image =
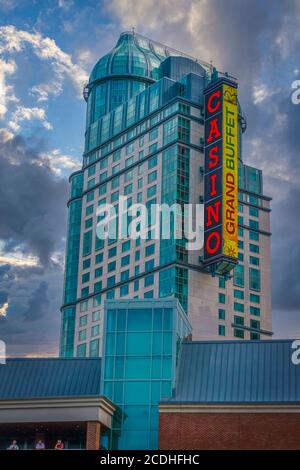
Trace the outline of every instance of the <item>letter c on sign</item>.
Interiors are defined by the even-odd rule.
[[[219,90],[217,90],[209,96],[207,104],[207,108],[210,114],[217,112],[220,107],[221,104],[220,99],[220,95],[221,91]],[[216,104],[212,102],[216,100]]]
[[[215,254],[218,250],[220,246],[221,241],[220,234],[217,232],[215,231],[211,233],[207,236],[205,247],[207,253],[211,255]]]

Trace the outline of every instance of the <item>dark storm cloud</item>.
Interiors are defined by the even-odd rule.
[[[7,293],[7,298],[9,305],[7,316],[0,318],[0,338],[6,342],[9,355],[40,354],[44,355],[57,353],[58,349],[60,316],[60,309],[62,294],[63,273],[60,265],[51,264],[45,268],[10,266],[9,268],[10,278],[0,284]]]
[[[67,181],[56,179],[49,169],[42,163],[37,149],[33,146],[28,144],[22,137],[18,136],[8,142],[0,144],[0,172],[2,176],[0,188],[0,239],[4,241],[6,250],[11,251],[20,247],[24,253],[38,256],[42,265],[47,265],[51,255],[55,249],[61,248],[61,240],[66,230],[66,215]]]
[[[47,296],[48,288],[48,284],[43,280],[38,287],[33,293],[31,298],[29,299],[29,303],[28,307],[24,313],[23,312],[23,317],[25,321],[35,321],[41,319],[44,315],[47,310],[49,303]]]
[[[62,268],[62,255],[58,256],[58,263],[50,259],[53,253],[59,250],[63,253],[64,247],[63,238],[66,232],[66,205],[68,186],[66,179],[57,179],[41,156],[42,144],[35,139],[25,139],[19,136],[6,143],[0,144],[0,171],[2,176],[0,188],[0,240],[5,246],[6,254],[15,251],[22,251],[25,256],[37,256],[40,263],[36,266],[5,264],[0,267],[0,303],[8,302],[9,306],[6,317],[0,319],[0,338],[6,342],[8,354],[56,354],[58,342],[63,273]]]

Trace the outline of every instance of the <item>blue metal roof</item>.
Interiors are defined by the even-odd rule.
[[[101,359],[97,358],[70,358],[66,359],[60,358],[41,358],[15,359],[7,359],[5,366],[0,364],[0,399],[16,399],[33,398],[56,397],[68,396],[72,397],[79,396],[91,396],[100,395],[101,365]]]
[[[294,350],[291,348],[292,340],[268,340],[264,341],[227,341],[205,342],[187,342],[182,345],[176,388],[173,398],[164,400],[165,402],[200,403],[295,403],[300,402],[300,366],[292,363],[291,357]]]

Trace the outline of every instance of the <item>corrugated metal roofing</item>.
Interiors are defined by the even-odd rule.
[[[273,340],[269,341],[247,341],[187,342],[182,345],[176,388],[173,399],[164,401],[203,403],[293,403],[300,402],[300,365],[293,365],[291,358],[293,352],[292,345],[292,340]]]
[[[69,396],[73,397],[78,396],[91,396],[100,395],[101,365],[101,359],[97,358],[72,358],[68,359],[58,358],[41,358],[15,359],[7,359],[5,366],[0,364],[0,399],[36,398]]]

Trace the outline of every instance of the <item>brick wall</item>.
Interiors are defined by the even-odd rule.
[[[159,449],[203,449],[210,449],[214,450],[221,449],[300,449],[300,413],[201,413],[177,413],[161,412],[159,420]]]
[[[91,422],[87,422],[86,438],[86,449],[89,450],[98,450],[100,447],[100,423],[95,421]]]

